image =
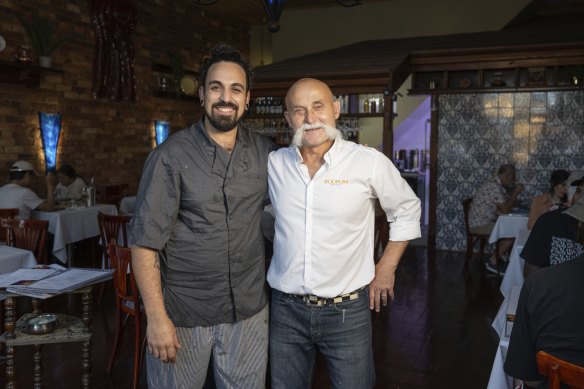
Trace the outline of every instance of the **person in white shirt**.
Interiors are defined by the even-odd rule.
[[[73,167],[69,165],[62,165],[57,172],[57,175],[59,182],[56,187],[55,194],[55,200],[59,201],[68,200],[79,200],[82,196],[83,190],[87,185],[84,179],[78,176],[77,175]]]
[[[269,192],[275,215],[274,251],[267,278],[272,290],[270,330],[270,363],[273,388],[310,388],[317,348],[324,355],[333,387],[370,388],[374,385],[374,372],[370,310],[380,311],[394,296],[395,271],[409,240],[420,237],[420,201],[388,158],[377,150],[343,140],[335,125],[340,113],[340,105],[326,84],[316,79],[300,79],[287,92],[285,117],[294,132],[292,146],[271,153],[268,166]],[[375,203],[378,199],[391,224],[390,241],[376,266],[374,260],[374,227]]]
[[[30,189],[37,175],[31,163],[27,161],[22,160],[14,163],[10,169],[10,182],[0,188],[0,208],[19,208],[18,219],[30,219],[30,211],[36,209],[46,211],[52,211],[54,208],[54,176],[50,173],[46,177],[47,199],[41,199],[34,191]]]

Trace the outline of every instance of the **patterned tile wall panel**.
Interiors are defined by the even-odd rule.
[[[473,195],[476,190],[486,179],[495,174],[500,164],[513,163],[517,169],[519,182],[524,183],[525,189],[519,200],[529,203],[532,197],[547,190],[551,171],[555,169],[584,170],[584,92],[580,91],[558,92],[458,94],[440,96],[440,117],[438,127],[438,154],[437,247],[446,250],[465,250],[466,241],[461,201]]]

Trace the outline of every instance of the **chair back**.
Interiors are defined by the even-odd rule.
[[[47,264],[46,236],[48,231],[48,221],[42,220],[12,220],[4,219],[4,225],[9,227],[12,241],[14,246],[26,250],[32,251],[38,263],[43,264]]]
[[[548,389],[560,389],[560,383],[568,384],[571,389],[584,389],[584,366],[579,366],[566,361],[542,351],[537,352],[537,360],[538,370],[541,375],[548,377]]]
[[[375,239],[374,244],[374,261],[377,263],[379,259],[379,252],[383,253],[389,241],[389,223],[385,213],[375,217],[374,226],[374,235]]]
[[[137,285],[133,273],[131,261],[132,257],[130,248],[121,246],[114,243],[109,243],[107,249],[111,262],[111,268],[114,269],[113,280],[114,286],[116,293],[116,304],[119,310],[132,315],[140,315],[140,299]]]
[[[113,241],[126,247],[128,246],[127,226],[130,220],[130,216],[120,215],[115,215],[105,214],[99,211],[97,215],[101,242],[104,248],[113,240]]]
[[[107,249],[107,245],[112,241],[126,247],[128,246],[127,227],[130,220],[130,216],[111,215],[98,212],[97,216],[100,233],[101,246],[104,252],[104,267],[109,267],[109,257]]]
[[[10,230],[7,226],[3,226],[0,221],[0,243],[2,243],[10,246],[14,243],[11,241]],[[15,219],[19,212],[19,208],[0,208],[0,220],[5,219]]]
[[[464,221],[466,234],[468,235],[470,234],[469,219],[470,209],[473,198],[471,197],[472,198],[467,198],[462,201],[463,209]]]
[[[104,193],[103,202],[110,204],[115,204],[119,210],[120,203],[123,197],[126,197],[128,186],[127,182],[126,184],[118,184],[106,185],[104,188]]]

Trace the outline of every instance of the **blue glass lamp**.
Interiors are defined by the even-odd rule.
[[[166,121],[155,120],[155,130],[156,144],[157,146],[161,144],[168,137],[169,133],[169,123]]]
[[[41,134],[42,144],[45,156],[45,162],[46,172],[55,172],[56,166],[57,149],[61,130],[61,113],[51,113],[39,112],[39,122]]]

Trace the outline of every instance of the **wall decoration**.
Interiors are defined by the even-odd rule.
[[[92,98],[106,98],[121,101],[135,101],[136,89],[136,84],[134,68],[134,45],[130,36],[135,31],[137,10],[131,0],[92,0],[92,22],[95,30],[96,46],[94,60]]]

